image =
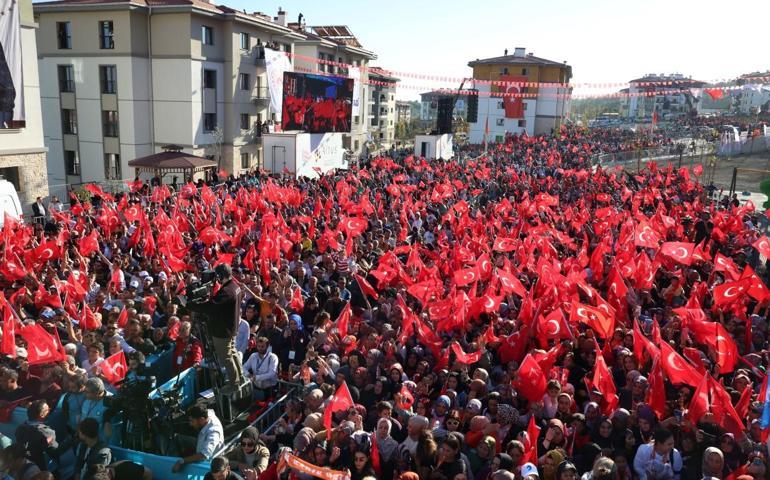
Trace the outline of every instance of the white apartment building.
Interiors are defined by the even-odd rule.
[[[37,51],[35,31],[37,27],[34,21],[31,0],[0,1],[0,26],[6,34],[17,36],[20,40],[20,50],[5,53],[16,61],[14,55],[21,54],[20,70],[21,79],[15,75],[13,65],[9,65],[15,89],[17,92],[13,118],[6,124],[0,120],[0,176],[14,184],[25,212],[31,212],[31,205],[38,196],[45,197],[49,195],[46,166],[46,148],[44,143],[43,124],[40,101],[40,90],[37,59]]]

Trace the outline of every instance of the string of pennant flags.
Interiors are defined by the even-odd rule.
[[[687,78],[672,80],[648,81],[634,82],[590,82],[572,83],[538,82],[515,82],[500,80],[494,80],[472,79],[475,84],[499,86],[508,86],[514,83],[521,86],[532,88],[539,88],[543,87],[552,88],[597,89],[626,88],[631,86],[638,87],[649,87],[668,86],[684,88],[695,80]],[[283,52],[289,57],[306,62],[343,68],[359,68],[363,74],[368,73],[382,74],[395,77],[450,83],[457,83],[471,79],[467,78],[435,75],[420,73],[395,71],[355,65],[288,52]],[[747,76],[742,80],[755,84],[770,83],[770,76]],[[702,83],[713,85],[732,82],[737,79],[717,79]],[[728,89],[734,86],[715,87],[715,88]]]

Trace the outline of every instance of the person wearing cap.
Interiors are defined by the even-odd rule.
[[[539,474],[536,466],[532,463],[527,463],[523,464],[520,468],[520,475],[523,480],[539,480]]]
[[[189,302],[186,308],[206,315],[207,328],[214,347],[214,354],[227,371],[228,383],[225,387],[233,391],[239,391],[244,381],[242,365],[235,349],[235,339],[240,321],[240,308],[242,296],[241,289],[232,278],[232,270],[229,265],[224,263],[216,266],[214,271],[221,286],[213,296],[208,301],[199,303]]]

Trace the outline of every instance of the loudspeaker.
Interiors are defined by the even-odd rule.
[[[478,120],[478,91],[474,89],[472,90],[468,90],[467,103],[467,108],[466,119],[467,123],[476,123]]]
[[[438,134],[443,134],[452,133],[452,117],[454,102],[452,97],[441,97],[438,99],[437,116],[437,128]]]

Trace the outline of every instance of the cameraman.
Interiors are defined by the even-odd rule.
[[[242,367],[235,346],[235,338],[240,320],[240,309],[242,294],[240,287],[233,281],[231,267],[226,264],[219,264],[215,269],[216,275],[222,286],[209,301],[200,303],[188,302],[187,309],[207,315],[207,326],[217,358],[226,368],[229,381],[228,385],[237,392],[244,381]]]

